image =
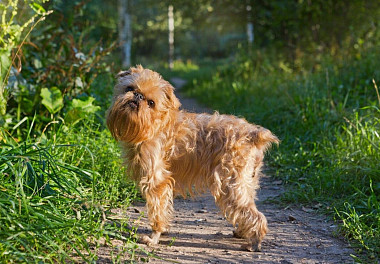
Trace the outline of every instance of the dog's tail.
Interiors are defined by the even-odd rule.
[[[262,150],[265,151],[273,144],[277,144],[277,146],[280,142],[280,141],[271,131],[265,128],[256,125],[254,130],[251,131],[251,137],[253,141],[253,142],[257,148]]]

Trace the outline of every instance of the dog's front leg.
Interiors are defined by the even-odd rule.
[[[147,204],[147,208],[149,220],[152,228],[152,233],[150,237],[145,235],[141,237],[140,241],[148,245],[154,245],[158,243],[162,232],[167,231],[172,217],[173,207],[173,179],[169,176],[163,177],[159,177],[155,176],[153,181],[142,184],[142,191],[146,199]],[[165,178],[157,183],[156,180],[161,178]]]

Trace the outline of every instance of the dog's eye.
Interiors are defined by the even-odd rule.
[[[148,100],[148,105],[151,109],[152,108],[155,106],[155,102],[152,100]]]
[[[128,86],[125,88],[125,92],[135,91],[134,90],[134,88],[132,86]]]

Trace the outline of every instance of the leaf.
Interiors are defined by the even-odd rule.
[[[67,113],[65,118],[66,122],[71,123],[73,123],[79,121],[80,119],[88,117],[90,114],[94,114],[96,112],[101,108],[98,106],[93,105],[95,98],[91,97],[89,97],[84,100],[77,99],[73,99],[72,103],[71,108]]]
[[[46,11],[41,5],[34,2],[30,4],[30,6],[37,14],[41,14],[46,13]]]
[[[6,79],[9,68],[11,67],[10,52],[4,51],[3,50],[0,54],[0,115],[5,115],[6,113],[7,100],[8,98],[7,91],[5,87],[9,81]]]
[[[0,55],[0,87],[1,89],[4,84],[4,87],[7,83],[7,79],[6,81],[5,78],[10,66],[11,66],[10,52],[6,51],[8,52],[1,52]]]
[[[80,111],[76,108],[75,108],[68,110],[65,116],[65,122],[68,123],[72,124],[76,122],[77,122],[82,119],[83,114],[84,113]]]
[[[63,106],[63,99],[61,91],[56,87],[52,87],[50,90],[47,88],[42,88],[41,91],[41,97],[43,98],[42,103],[48,110],[51,114],[54,114],[58,112]]]
[[[6,113],[7,100],[6,96],[3,92],[1,86],[0,89],[1,87],[0,92],[0,115],[4,116]],[[1,83],[0,85],[2,85]]]
[[[95,100],[96,99],[92,97],[88,97],[86,100],[74,99],[73,100],[72,105],[74,108],[78,108],[82,110],[84,112],[89,114],[93,114],[94,113],[100,109],[100,107],[98,106],[93,105],[93,103]]]

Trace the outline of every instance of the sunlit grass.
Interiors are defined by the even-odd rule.
[[[43,137],[18,142],[11,137],[7,131],[1,129],[0,157],[0,260],[5,263],[18,262],[28,263],[39,262],[95,262],[98,258],[98,251],[105,246],[111,254],[110,260],[132,260],[137,258],[137,252],[141,252],[135,242],[134,230],[130,227],[127,215],[124,220],[110,220],[111,208],[125,208],[138,195],[135,185],[126,181],[125,171],[121,169],[118,148],[108,132],[102,130],[88,121],[69,129],[60,123]],[[112,246],[111,240],[120,240],[123,247]]]
[[[280,137],[282,142],[278,150],[273,150],[269,159],[270,166],[277,169],[276,177],[280,177],[291,186],[283,197],[283,202],[316,203],[321,204],[331,216],[335,215],[336,219],[341,225],[341,232],[356,245],[359,252],[366,251],[372,260],[379,258],[380,224],[379,197],[380,191],[380,140],[379,136],[380,124],[379,99],[372,80],[380,80],[379,54],[372,50],[359,60],[349,59],[335,64],[327,63],[314,73],[303,70],[296,72],[284,70],[280,61],[272,60],[259,53],[250,58],[243,55],[227,68],[218,68],[212,76],[201,80],[197,80],[187,87],[188,94],[196,97],[202,102],[223,113],[230,113],[243,116],[251,121],[267,127]],[[368,256],[363,254],[361,258]]]

